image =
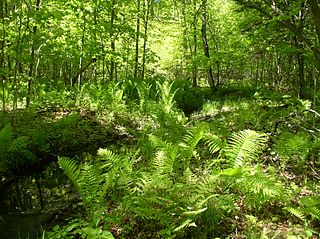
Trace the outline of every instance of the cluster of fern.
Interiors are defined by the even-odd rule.
[[[181,140],[174,143],[150,134],[148,140],[153,150],[152,158],[147,161],[140,155],[140,160],[122,156],[117,156],[108,150],[99,150],[98,162],[92,165],[83,164],[79,166],[72,160],[64,158],[59,158],[59,164],[74,184],[82,199],[93,227],[98,227],[100,222],[105,216],[102,212],[105,208],[108,193],[108,189],[118,191],[119,211],[124,215],[129,216],[147,225],[155,225],[158,236],[166,238],[178,237],[182,238],[201,234],[208,237],[219,235],[219,229],[226,220],[244,212],[262,211],[270,204],[281,201],[283,186],[276,178],[269,174],[261,167],[254,164],[262,150],[267,140],[267,135],[249,130],[235,133],[228,142],[224,142],[214,135],[207,132],[205,127],[200,126],[189,130]],[[200,144],[206,145],[205,152]],[[243,199],[244,206],[239,205]]]
[[[81,198],[87,217],[80,222],[72,221],[66,236],[82,235],[83,238],[112,238],[112,235],[127,238],[144,238],[144,232],[151,233],[150,238],[204,238],[225,237],[246,229],[244,225],[257,227],[252,237],[276,236],[275,232],[265,233],[266,228],[260,225],[257,218],[262,217],[268,221],[276,221],[281,217],[288,217],[288,212],[306,222],[319,222],[319,196],[313,195],[302,197],[296,204],[296,193],[294,184],[289,184],[278,172],[275,165],[263,163],[261,155],[271,151],[268,134],[246,129],[235,132],[227,139],[217,135],[209,124],[187,123],[186,117],[175,106],[174,97],[178,91],[174,89],[174,85],[167,82],[151,85],[141,82],[130,82],[120,91],[115,85],[114,98],[106,105],[107,99],[102,97],[99,104],[95,106],[103,113],[106,108],[113,110],[119,105],[120,111],[131,108],[139,122],[136,129],[130,131],[135,140],[133,145],[109,149],[100,149],[95,160],[81,164],[69,158],[59,158],[59,164],[73,183]],[[306,141],[297,142],[299,135],[283,136],[276,140],[275,149],[281,157],[289,156],[286,160],[292,159],[292,155],[298,155],[302,164],[307,158],[308,152],[305,148]],[[96,93],[89,90],[83,90],[83,95]],[[120,218],[120,222],[111,220],[115,216]],[[151,96],[149,91],[154,91],[156,96]],[[85,104],[85,98],[80,103]],[[60,233],[59,229],[54,233]]]

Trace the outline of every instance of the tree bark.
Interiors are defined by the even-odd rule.
[[[114,80],[115,66],[114,56],[115,52],[115,47],[114,30],[115,12],[115,0],[112,0],[112,5],[111,14],[110,23],[111,29],[110,33],[111,45],[110,43],[111,50],[112,54],[111,52],[110,69],[110,81]]]
[[[198,67],[196,63],[197,49],[197,1],[195,0],[193,0],[193,38],[193,55],[191,49],[192,59],[192,85],[193,87],[197,87],[197,75]]]
[[[82,75],[84,71],[89,65],[88,66],[84,68],[83,65],[84,47],[85,36],[86,26],[86,16],[84,12],[83,15],[83,26],[82,30],[81,45],[80,55],[79,62],[79,68],[77,80],[77,87],[79,92],[81,88]]]
[[[28,108],[30,104],[32,87],[32,81],[34,69],[35,53],[35,39],[37,31],[37,27],[36,24],[33,28],[32,37],[33,38],[32,41],[31,45],[30,50],[31,61],[29,66],[28,81],[28,85],[26,101],[26,107]],[[40,6],[40,0],[36,0],[35,7],[35,11],[38,11]]]
[[[319,4],[317,0],[308,0],[309,5],[313,16],[313,19],[317,35],[318,39],[318,43],[320,43],[320,9]]]
[[[138,74],[139,55],[139,46],[140,28],[140,4],[141,6],[140,0],[137,0],[137,11],[136,28],[136,34],[135,51],[135,61],[134,74],[134,78],[137,78]]]
[[[3,0],[0,0],[0,19],[2,26],[3,29],[2,34],[1,45],[0,64],[0,69],[4,70],[5,62],[5,52],[4,54],[5,46],[5,37],[6,33],[5,30],[4,11],[4,7]],[[5,73],[3,72],[1,72],[0,78],[1,82],[2,92],[2,111],[5,111],[6,104],[5,99]]]
[[[206,29],[207,21],[207,12],[206,8],[207,2],[208,1],[204,0],[202,2],[202,27],[201,29],[202,33],[202,37],[204,53],[209,62],[210,60],[210,57],[209,48],[207,40],[207,33]],[[214,82],[213,74],[212,69],[210,61],[209,64],[209,66],[207,66],[207,70],[208,82],[210,87],[212,91],[214,91],[216,90],[216,86]]]
[[[147,4],[147,7],[144,12],[145,12],[144,23],[144,37],[143,48],[143,52],[142,67],[141,78],[144,79],[145,75],[145,71],[146,57],[146,53],[147,37],[148,29],[149,17],[150,9],[152,2],[152,0],[150,4],[149,0],[145,0],[145,4]]]

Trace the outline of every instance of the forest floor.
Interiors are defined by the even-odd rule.
[[[98,148],[111,150],[129,160],[123,163],[122,168],[128,167],[127,163],[134,157],[131,177],[138,177],[127,188],[122,184],[127,175],[120,176],[123,169],[119,169],[118,181],[111,185],[112,190],[104,196],[108,199],[104,207],[109,207],[107,221],[100,221],[98,228],[105,228],[101,231],[93,231],[96,239],[107,228],[117,238],[212,238],[208,235],[224,238],[316,238],[319,231],[317,213],[309,210],[319,208],[303,204],[301,199],[314,197],[317,201],[320,192],[319,153],[320,148],[319,133],[320,119],[308,100],[302,100],[286,95],[238,87],[233,89],[229,87],[221,90],[214,95],[207,94],[205,89],[177,91],[175,95],[175,103],[166,97],[165,92],[159,93],[160,100],[148,99],[144,101],[125,101],[115,99],[100,103],[104,108],[92,107],[84,102],[82,106],[72,107],[62,106],[52,108],[45,106],[18,112],[16,116],[17,124],[11,134],[2,130],[0,134],[0,141],[7,136],[11,143],[7,150],[2,152],[8,157],[1,165],[3,179],[11,176],[24,178],[25,182],[21,185],[14,185],[7,189],[0,188],[6,195],[0,202],[9,204],[12,209],[25,212],[42,206],[44,211],[54,208],[61,198],[67,199],[76,192],[56,163],[54,167],[48,167],[48,163],[58,160],[58,156],[72,158],[84,164],[96,162]],[[209,180],[204,173],[207,169],[219,182],[211,193],[222,199],[215,202],[220,213],[214,225],[208,222],[208,207],[194,206],[194,212],[184,212],[179,216],[170,218],[170,213],[180,213],[178,209],[169,207],[169,202],[180,203],[181,209],[192,203],[185,196],[194,197],[194,191],[186,192],[175,188],[176,180],[186,188],[194,188],[191,182],[184,182],[183,175],[169,182],[170,189],[160,185],[152,171],[153,161],[161,152],[161,147],[171,148],[177,144],[178,155],[188,154],[180,149],[188,136],[196,138],[197,130],[201,127],[199,138],[191,152],[189,167],[194,178],[198,183],[203,183]],[[256,186],[248,174],[244,171],[239,174],[231,168],[225,168],[231,143],[235,140],[240,140],[236,133],[249,131],[262,132],[266,140],[259,154],[245,169],[267,178],[254,191],[240,187]],[[77,238],[77,229],[87,233],[88,224],[81,221],[87,216],[82,212],[85,201],[81,193],[81,198],[77,197],[77,203],[72,202],[73,210],[58,210],[43,220],[45,214],[35,215],[32,226],[40,223],[47,233],[44,238]],[[23,216],[19,219],[2,216],[1,220],[10,225],[16,233],[17,238],[27,238],[28,224]],[[204,137],[209,131],[219,140],[221,149],[212,152]],[[154,190],[138,184],[146,177],[155,182]],[[164,196],[156,195],[162,190],[167,192],[167,205],[162,201]],[[135,202],[146,203],[145,208],[136,209]],[[172,199],[170,194],[173,190],[176,195],[181,194],[181,198]],[[147,214],[154,206],[159,215]],[[227,175],[231,178],[229,183],[218,175]],[[147,201],[154,193],[157,198],[152,203]],[[217,168],[211,172],[207,167],[214,164]],[[269,192],[272,181],[277,186]],[[64,224],[69,225],[69,231],[65,232]],[[231,195],[230,205],[222,205],[228,202]],[[138,195],[134,190],[143,190]],[[204,191],[204,198],[210,198]],[[18,224],[25,233],[20,232]],[[180,221],[189,215],[185,221]],[[37,222],[36,217],[42,217]],[[171,222],[166,226],[166,220]],[[39,235],[33,238],[43,238]]]

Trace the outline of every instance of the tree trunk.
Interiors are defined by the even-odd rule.
[[[11,123],[13,128],[17,127],[16,126],[16,115],[17,111],[18,93],[19,84],[18,77],[18,73],[20,65],[21,45],[21,38],[22,18],[22,9],[20,9],[18,24],[17,29],[16,51],[15,62],[14,73],[13,82],[14,94],[13,105],[13,109],[12,122]],[[13,7],[18,8],[17,4]],[[20,8],[22,7],[21,5]]]
[[[197,87],[197,75],[198,67],[196,62],[197,50],[197,1],[195,0],[193,2],[193,39],[193,46],[192,63],[192,68],[193,66],[192,73],[192,85],[193,87]]]
[[[32,81],[34,69],[35,53],[35,39],[37,30],[37,26],[36,25],[33,27],[32,38],[32,39],[30,51],[31,61],[29,66],[28,81],[28,85],[26,101],[26,107],[29,107],[31,98],[32,85]],[[40,0],[36,0],[35,9],[35,11],[38,11],[40,6]]]
[[[83,15],[83,26],[82,30],[81,45],[80,55],[79,62],[79,72],[78,76],[77,83],[78,92],[80,92],[81,87],[82,75],[84,71],[83,65],[84,47],[84,43],[86,27],[86,17],[84,12]]]
[[[140,27],[140,0],[137,0],[137,11],[136,28],[136,34],[135,51],[135,61],[134,74],[134,78],[137,78],[138,74],[139,50],[139,45]]]
[[[318,0],[308,0],[309,5],[313,16],[313,19],[317,35],[318,39],[318,45],[320,42],[320,9],[319,5]]]
[[[115,0],[112,0],[112,6],[111,13],[110,24],[111,28],[110,35],[111,43],[110,48],[111,46],[111,52],[110,69],[110,81],[114,80],[115,66],[114,56],[115,52],[115,47],[114,30],[115,12]]]
[[[214,82],[213,74],[211,65],[210,61],[210,57],[209,48],[207,40],[207,33],[206,29],[207,21],[207,9],[206,11],[207,0],[203,0],[202,3],[202,25],[201,32],[202,30],[202,37],[204,53],[209,62],[209,66],[207,66],[207,70],[208,82],[210,87],[212,91],[214,91],[216,90],[216,86]]]
[[[145,0],[145,4],[147,4],[147,9],[144,9],[144,16],[145,14],[144,21],[144,36],[143,51],[142,68],[141,78],[144,79],[145,73],[146,55],[147,36],[148,30],[149,17],[150,9],[152,2],[152,0],[150,4],[149,1],[150,0]]]
[[[5,45],[5,37],[6,33],[5,30],[4,11],[4,7],[3,0],[0,0],[0,19],[2,26],[2,30],[3,30],[2,34],[1,44],[0,65],[0,69],[4,69],[5,63],[5,55],[4,51]],[[5,111],[6,104],[5,103],[5,76],[4,72],[1,72],[0,78],[2,90],[2,111]]]

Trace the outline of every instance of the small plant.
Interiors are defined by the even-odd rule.
[[[166,113],[169,113],[171,110],[174,104],[174,97],[177,91],[176,89],[173,93],[172,88],[172,87],[174,83],[173,81],[170,85],[168,81],[165,81],[165,82],[161,84],[162,83],[157,82],[157,85],[158,91],[160,95],[160,101],[165,110]]]
[[[87,214],[87,220],[79,224],[73,224],[69,225],[69,232],[75,228],[79,228],[72,233],[80,233],[88,236],[82,238],[113,238],[111,233],[103,231],[100,225],[101,220],[106,216],[105,202],[107,191],[114,178],[117,167],[113,164],[112,170],[106,171],[104,169],[109,167],[109,163],[99,164],[88,164],[86,163],[79,165],[73,160],[68,158],[60,157],[58,162],[60,167],[64,170],[65,173],[73,183],[81,198]],[[110,162],[115,162],[119,160],[119,157],[110,152],[108,152]]]
[[[287,207],[284,209],[288,211],[292,214],[301,220],[306,222],[309,220],[308,219],[315,222],[319,225],[320,219],[320,196],[304,196],[306,197],[302,197],[299,201],[299,206],[297,207]],[[316,228],[319,230],[320,228]]]

